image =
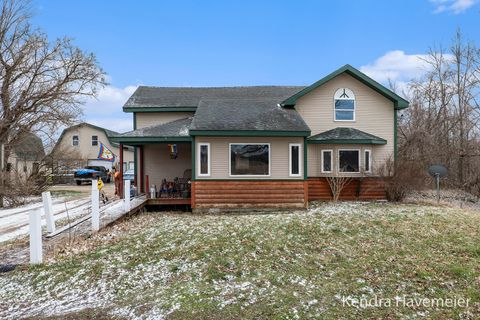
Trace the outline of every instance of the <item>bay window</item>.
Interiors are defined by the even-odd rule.
[[[364,168],[365,172],[371,172],[371,150],[366,149],[365,151],[364,149]]]
[[[338,172],[356,173],[360,172],[360,150],[340,149],[338,152]]]
[[[331,150],[322,150],[321,155],[321,172],[324,173],[331,173],[332,171],[332,157],[333,151]]]

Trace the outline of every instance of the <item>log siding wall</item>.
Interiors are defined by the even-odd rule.
[[[224,181],[212,181],[198,180],[193,182],[192,191],[192,208],[291,208],[304,208],[306,205],[307,195],[304,181]]]
[[[383,180],[379,178],[367,177],[369,178],[357,179],[353,179],[341,192],[340,200],[386,200],[386,195]],[[321,200],[332,200],[332,194],[326,178],[319,177],[317,178],[308,178],[307,182],[308,184],[308,201]]]

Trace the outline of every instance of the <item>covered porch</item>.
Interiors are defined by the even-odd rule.
[[[135,164],[134,183],[138,194],[146,194],[150,205],[190,205],[191,201],[192,161],[192,139],[188,134],[188,127],[192,118],[187,118],[153,126],[137,129],[115,137],[119,144],[135,147],[134,158]]]

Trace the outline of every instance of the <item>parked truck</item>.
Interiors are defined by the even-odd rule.
[[[104,167],[102,166],[86,166],[85,168],[79,169],[74,172],[74,179],[77,185],[81,185],[84,182],[90,182],[90,184],[93,179],[97,179],[100,178],[105,182],[110,184],[111,178],[109,171]]]

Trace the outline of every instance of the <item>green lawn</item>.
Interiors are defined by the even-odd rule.
[[[474,319],[480,317],[480,214],[451,208],[422,205],[340,203],[319,205],[305,212],[253,215],[204,216],[183,214],[148,213],[103,231],[94,237],[67,249],[65,256],[53,257],[48,264],[0,275],[0,318],[32,317],[53,319],[114,318],[220,319],[255,318],[293,319],[314,318],[328,319],[349,318],[353,319],[370,318],[447,318]],[[470,299],[468,307],[383,305],[362,307],[347,304],[356,299],[373,301],[375,297],[382,299],[464,298]]]

